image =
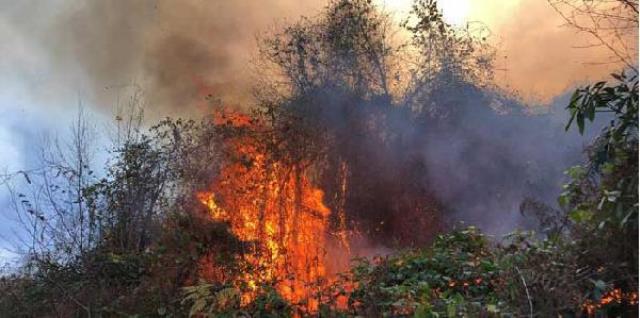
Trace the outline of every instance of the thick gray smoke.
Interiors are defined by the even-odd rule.
[[[575,128],[565,132],[568,114],[565,108],[569,101],[569,93],[555,100],[550,108],[540,108],[537,113],[517,100],[466,83],[431,95],[422,102],[427,111],[418,113],[412,112],[407,105],[395,105],[385,100],[361,100],[350,95],[345,96],[330,88],[308,98],[315,101],[312,107],[301,103],[298,115],[309,120],[316,120],[333,135],[329,164],[322,186],[328,198],[339,197],[339,170],[333,162],[343,160],[349,168],[345,209],[354,227],[367,236],[370,245],[391,247],[428,242],[442,221],[447,226],[455,226],[461,221],[468,225],[474,225],[491,234],[499,236],[518,228],[539,231],[545,230],[535,214],[528,209],[521,211],[522,202],[535,201],[546,205],[551,209],[558,209],[557,198],[567,180],[563,172],[571,166],[585,162],[584,151],[607,121],[601,117],[580,136]],[[329,205],[334,210],[341,208],[330,201]]]
[[[562,184],[567,181],[563,173],[568,168],[584,161],[584,150],[598,132],[597,128],[587,129],[584,136],[578,134],[575,128],[566,133],[564,128],[568,119],[568,113],[564,108],[570,100],[566,95],[553,101],[553,105],[542,114],[527,114],[524,106],[516,104],[509,114],[498,114],[487,110],[490,106],[474,100],[466,100],[455,121],[428,130],[424,158],[429,171],[428,184],[446,207],[451,210],[450,221],[462,220],[467,224],[480,226],[483,230],[496,235],[504,234],[517,228],[539,229],[532,215],[523,215],[520,210],[521,203],[527,198],[544,203],[553,208],[558,208],[556,199],[562,190]],[[594,127],[603,127],[600,120]]]
[[[249,0],[229,1],[207,1],[193,0],[179,1],[151,0],[129,1],[96,1],[76,0],[54,1],[0,1],[0,34],[4,39],[0,46],[12,65],[6,65],[7,70],[17,74],[13,76],[32,83],[34,90],[33,95],[44,95],[36,88],[41,87],[50,90],[65,86],[80,91],[89,102],[104,108],[113,107],[122,89],[138,86],[144,91],[148,108],[155,113],[183,115],[205,104],[204,97],[210,95],[240,104],[247,101],[249,62],[255,51],[255,36],[267,30],[277,21],[290,16],[297,16],[321,5],[284,0],[266,2]],[[37,57],[38,63],[28,59],[31,55]]]

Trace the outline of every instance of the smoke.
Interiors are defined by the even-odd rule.
[[[432,94],[429,100],[448,113],[441,116],[433,116],[428,113],[410,114],[406,112],[407,106],[370,102],[355,102],[351,99],[337,97],[336,93],[327,92],[329,102],[324,101],[317,104],[329,105],[322,110],[322,120],[337,137],[338,142],[330,152],[346,161],[351,170],[345,206],[352,223],[369,238],[367,247],[381,245],[388,247],[428,242],[439,229],[438,223],[444,221],[445,227],[456,226],[459,222],[480,227],[484,232],[500,236],[516,229],[543,230],[534,215],[523,213],[520,208],[524,200],[533,200],[544,204],[553,209],[559,209],[557,198],[567,180],[564,171],[570,167],[584,162],[584,151],[608,120],[605,115],[588,126],[583,136],[574,129],[564,131],[569,116],[565,108],[569,101],[570,93],[553,101],[553,106],[534,114],[525,104],[490,91],[479,90],[470,83],[449,88],[442,94]],[[330,168],[323,186],[331,198],[339,184],[331,183],[339,173]]]
[[[61,110],[74,110],[79,98],[102,111],[113,108],[129,88],[144,90],[150,116],[183,115],[206,108],[212,95],[234,105],[250,105],[251,59],[256,50],[255,38],[283,19],[315,14],[327,1],[312,2],[290,0],[258,1],[251,0],[221,1],[186,0],[92,1],[83,0],[21,1],[0,0],[0,47],[4,55],[0,62],[0,80],[4,92],[15,91],[11,116],[26,107],[30,112],[41,112],[42,122],[20,124],[29,132],[59,122]],[[418,166],[425,165],[428,172],[420,181],[452,212],[451,219],[463,219],[497,233],[524,223],[517,210],[521,200],[528,196],[553,204],[562,180],[562,170],[581,159],[582,148],[591,138],[563,133],[564,111],[556,109],[549,114],[534,116],[521,114],[497,115],[485,112],[491,106],[478,100],[465,100],[465,109],[454,124],[407,127],[406,117],[401,116],[388,127],[393,131],[403,131],[418,154]],[[587,66],[578,61],[596,62],[603,53],[569,48],[576,34],[572,31],[558,28],[562,22],[545,1],[523,0],[508,6],[491,2],[483,2],[486,13],[474,5],[471,11],[483,13],[473,19],[486,21],[502,40],[505,72],[498,74],[498,79],[527,93],[531,90],[545,97],[555,96],[576,81],[608,73],[609,66]],[[0,137],[13,142],[7,161],[16,161],[27,156],[26,144],[16,146],[18,130],[7,123],[8,131],[0,131]],[[381,170],[404,160],[403,147],[392,152],[398,157],[382,159]],[[333,123],[350,124],[339,114],[332,114]],[[392,179],[412,174],[410,170],[384,177]],[[383,156],[380,149],[369,149],[372,154]],[[557,105],[563,105],[567,99],[559,99]],[[47,113],[55,113],[55,121]],[[385,194],[371,193],[372,197]],[[502,60],[496,65],[502,69]]]
[[[618,72],[623,65],[619,63],[613,63],[609,49],[601,45],[596,45],[596,41],[591,34],[578,32],[574,27],[568,25],[547,1],[529,0],[520,0],[510,6],[508,12],[494,8],[501,5],[502,0],[487,6],[484,10],[493,10],[484,15],[502,15],[500,19],[494,16],[492,29],[499,39],[501,59],[497,64],[506,71],[496,78],[504,85],[511,87],[527,98],[540,100],[547,103],[579,82],[589,82],[607,78],[611,72]],[[625,38],[629,46],[637,46],[637,35],[632,38]]]
[[[584,161],[583,149],[591,142],[598,130],[591,127],[582,136],[574,129],[566,133],[564,128],[569,116],[564,108],[570,98],[566,95],[554,101],[554,106],[542,114],[529,114],[525,106],[516,104],[510,113],[498,114],[480,99],[462,100],[458,107],[462,108],[454,122],[438,124],[428,130],[423,154],[428,173],[427,183],[451,214],[447,217],[453,222],[463,221],[467,224],[478,226],[488,233],[501,235],[518,228],[541,230],[533,216],[521,214],[520,205],[526,198],[544,203],[552,208],[559,208],[556,200],[566,180],[563,171]],[[600,119],[593,127],[601,127],[604,119]]]
[[[32,0],[18,1],[0,0],[0,35],[3,40],[0,44],[5,59],[2,70],[28,86],[45,107],[53,100],[73,101],[79,93],[91,104],[100,106],[102,110],[112,108],[126,92],[127,87],[144,90],[148,106],[156,116],[184,115],[207,106],[210,100],[203,98],[210,95],[221,98],[228,104],[245,106],[250,103],[251,59],[256,50],[256,37],[270,30],[273,25],[289,18],[297,19],[301,15],[315,15],[328,1],[303,1],[285,0],[263,1],[241,0],[237,1],[169,0],[112,1],[58,0],[45,2]],[[574,81],[606,76],[612,69],[611,65],[584,65],[585,62],[603,62],[608,54],[605,48],[575,49],[588,41],[568,28],[561,28],[563,21],[544,0],[515,0],[496,2],[472,0],[468,20],[484,21],[494,32],[500,51],[499,68],[504,69],[497,78],[501,84],[517,89],[521,94],[549,99],[570,87]],[[381,6],[402,12],[408,9],[411,1],[382,2]]]
[[[203,97],[211,95],[232,103],[243,104],[247,101],[249,84],[247,78],[250,71],[249,62],[255,51],[255,37],[279,20],[304,13],[320,5],[287,0],[264,2],[248,0],[232,1],[204,1],[198,0],[176,1],[147,0],[135,1],[98,1],[69,0],[48,2],[34,1],[0,1],[0,23],[9,30],[7,36],[17,40],[12,43],[2,44],[3,53],[19,63],[6,67],[36,89],[41,88],[60,92],[62,87],[80,92],[94,104],[104,108],[113,107],[123,90],[134,86],[144,90],[148,106],[155,114],[187,114],[206,104]],[[24,56],[39,56],[40,64],[32,64]],[[44,94],[34,91],[33,95],[41,95],[43,101],[47,100]]]

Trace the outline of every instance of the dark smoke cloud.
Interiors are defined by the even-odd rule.
[[[137,85],[144,91],[148,105],[152,111],[173,114],[185,114],[204,104],[203,97],[211,94],[238,105],[247,101],[249,85],[247,81],[251,56],[255,53],[255,36],[267,29],[278,20],[288,17],[296,17],[320,5],[288,0],[263,2],[250,0],[228,1],[207,1],[197,0],[175,1],[148,0],[132,1],[99,1],[69,0],[65,1],[0,1],[0,21],[11,29],[11,33],[22,41],[31,44],[37,52],[25,52],[43,56],[47,79],[83,92],[102,107],[112,107],[120,90]],[[21,54],[16,48],[7,46],[5,54]],[[42,73],[39,77],[28,74],[32,81],[42,80]]]

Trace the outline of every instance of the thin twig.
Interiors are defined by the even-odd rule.
[[[530,314],[529,312],[529,317],[533,318],[533,306],[531,297],[524,277],[518,267],[514,265],[515,268],[518,274],[519,275],[525,289],[526,294],[529,306]]]

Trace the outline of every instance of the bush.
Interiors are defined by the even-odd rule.
[[[373,260],[359,259],[351,270],[336,286],[333,292],[347,297],[346,309],[334,303],[336,311],[346,315],[404,317],[408,316],[425,317],[450,316],[461,314],[474,316],[481,315],[496,315],[504,309],[504,304],[498,299],[496,291],[505,283],[500,277],[502,270],[488,240],[474,227],[437,237],[431,247],[425,249],[409,251],[393,256]],[[345,290],[343,286],[351,286],[350,290]]]

